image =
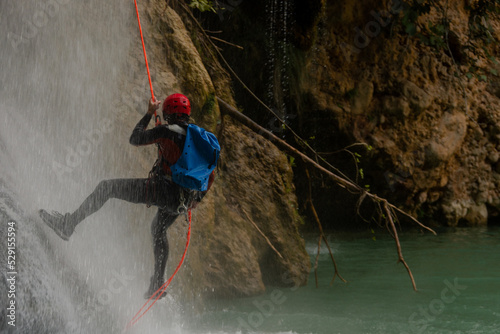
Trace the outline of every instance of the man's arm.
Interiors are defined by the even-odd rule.
[[[146,129],[152,117],[153,116],[148,113],[143,116],[143,117],[137,124],[134,129],[129,140],[130,144],[134,145],[135,146],[151,144],[152,142],[152,138],[148,138],[147,132],[148,132]]]
[[[148,112],[143,117],[137,124],[134,129],[129,140],[130,144],[135,146],[151,144],[155,142],[159,137],[157,131],[147,130],[146,129],[154,113],[159,107],[162,101],[154,101],[151,99],[148,106]]]

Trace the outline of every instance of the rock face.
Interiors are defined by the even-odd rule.
[[[263,291],[265,283],[275,286],[286,286],[303,284],[309,268],[309,261],[303,251],[304,244],[298,233],[297,227],[298,217],[291,168],[285,156],[278,151],[274,146],[254,133],[228,121],[223,132],[225,152],[221,170],[222,175],[216,195],[216,209],[215,220],[207,225],[211,233],[204,255],[205,275],[213,294],[226,296],[243,295],[248,296]],[[283,259],[269,247],[264,238],[257,230],[253,223],[258,225],[260,230],[265,234],[283,257]]]
[[[307,125],[302,131],[315,130],[317,140],[314,144],[318,151],[329,152],[336,151],[355,142],[367,143],[374,148],[371,152],[359,151],[362,157],[360,165],[366,178],[361,181],[370,185],[370,189],[396,203],[424,221],[454,226],[461,225],[485,225],[491,217],[497,217],[500,209],[499,174],[500,117],[497,111],[499,103],[499,77],[495,75],[497,66],[493,63],[478,62],[479,69],[486,73],[483,78],[465,74],[470,70],[468,64],[460,64],[464,59],[463,45],[467,40],[468,11],[462,2],[451,1],[448,15],[451,29],[449,43],[455,59],[445,52],[438,52],[413,37],[397,32],[401,27],[401,8],[392,8],[382,1],[325,2],[323,8],[317,12],[316,36],[311,48],[304,52],[305,64],[301,88],[302,94],[298,107],[300,119]],[[421,20],[435,22],[438,18],[438,14],[432,11]],[[500,35],[499,22],[494,19],[491,23],[495,37]],[[331,162],[338,165],[343,160],[337,157]],[[338,135],[331,138],[328,134],[337,131]],[[352,161],[345,170],[354,169]],[[339,212],[346,211],[341,207],[336,207]]]
[[[262,45],[269,47],[267,22],[271,19],[266,0],[257,0],[250,4],[244,2],[220,30],[226,31],[222,38],[244,45],[246,52],[226,50],[227,56],[252,90],[263,96],[267,93],[262,87],[279,84],[291,93],[283,99],[297,132],[313,147],[348,176],[428,223],[451,225],[483,225],[500,214],[500,195],[498,188],[500,177],[500,117],[496,111],[500,96],[499,67],[484,54],[472,65],[467,59],[470,6],[475,6],[479,2],[450,1],[447,14],[450,25],[446,47],[437,48],[428,40],[406,34],[403,16],[411,9],[401,1],[362,0],[348,1],[293,0],[287,2],[290,20],[275,22],[277,36],[285,36],[290,45],[287,52],[280,50],[270,54],[282,56],[283,62],[273,68],[263,65],[266,61],[279,62],[265,56]],[[342,190],[321,179],[314,182],[313,196],[321,219],[334,229],[343,221],[348,227],[357,224],[354,201],[341,194]],[[426,26],[442,22],[439,11],[433,10],[419,18],[422,36],[429,36]],[[307,178],[300,166],[295,171],[299,202],[307,200],[307,187],[302,180]],[[500,35],[500,22],[490,17],[491,32],[497,39]],[[371,152],[360,148],[354,143],[364,143],[372,147]],[[484,45],[493,57],[498,53],[492,46]],[[278,69],[288,74],[277,83]],[[252,22],[252,33],[245,37],[248,22]],[[236,96],[241,102],[248,93],[243,91]],[[484,76],[470,74],[473,68]],[[263,112],[257,111],[255,115],[264,119]]]
[[[367,109],[371,102],[373,97],[374,88],[373,83],[365,80],[359,82],[356,89],[356,93],[353,101],[351,110],[353,114],[358,115],[363,113]]]
[[[224,72],[212,70],[218,65],[210,58],[210,75],[202,59],[204,50],[194,47],[200,43],[190,37],[196,33],[190,33],[178,13],[165,5],[165,1],[153,0],[140,10],[147,14],[143,27],[150,39],[148,53],[151,68],[154,68],[153,79],[158,99],[174,92],[183,92],[191,99],[194,119],[199,124],[217,134],[222,146],[221,162],[214,185],[202,202],[193,213],[192,238],[186,262],[173,284],[186,302],[199,303],[200,296],[211,298],[255,295],[264,292],[267,285],[280,286],[301,285],[306,284],[310,265],[304,242],[299,233],[300,218],[298,214],[292,170],[285,155],[267,141],[240,125],[226,119],[217,128],[217,121],[220,116],[214,96],[218,95],[234,105],[232,94],[228,85],[229,80]],[[169,231],[171,251],[167,272],[173,272],[184,249],[186,225],[179,220]],[[130,67],[139,66],[143,60],[139,43],[131,52],[129,59]],[[135,86],[145,85],[141,80],[132,76],[123,79],[123,90],[130,90]],[[144,156],[144,174],[148,172],[155,155]],[[270,247],[262,234],[264,234],[279,252],[282,258]],[[128,103],[122,107],[125,114],[131,112]]]
[[[464,114],[460,113],[455,113],[453,114],[444,114],[435,130],[432,134],[428,144],[425,148],[425,165],[429,168],[433,168],[437,167],[442,163],[448,161],[458,150],[462,145],[465,138],[467,127],[466,118]]]

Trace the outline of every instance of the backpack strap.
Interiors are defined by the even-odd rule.
[[[172,124],[174,125],[167,125],[167,127],[170,131],[175,132],[182,135],[186,136],[187,133],[185,129],[180,126],[176,124]]]

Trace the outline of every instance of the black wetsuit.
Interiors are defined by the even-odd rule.
[[[108,199],[113,198],[124,200],[133,203],[142,203],[157,206],[159,209],[152,223],[151,230],[153,241],[155,263],[154,274],[152,278],[149,293],[153,292],[160,287],[164,280],[164,273],[169,251],[168,241],[166,231],[174,222],[179,214],[178,209],[181,202],[180,196],[183,188],[163,177],[170,174],[170,167],[179,157],[184,146],[185,134],[181,134],[188,125],[162,125],[149,130],[146,129],[153,116],[146,114],[138,123],[134,129],[130,138],[130,143],[137,146],[142,145],[158,144],[161,151],[160,162],[151,178],[123,179],[114,179],[101,181],[93,192],[71,216],[71,220],[75,226],[84,219],[100,209]],[[202,196],[198,196],[197,200],[201,200]],[[189,206],[193,203],[185,203]]]

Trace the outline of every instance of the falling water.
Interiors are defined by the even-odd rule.
[[[144,177],[136,173],[145,167],[130,157],[133,153],[127,138],[138,115],[129,120],[116,113],[116,101],[122,94],[119,83],[139,75],[126,66],[132,37],[136,37],[137,30],[132,1],[61,0],[0,1],[0,23],[2,43],[0,50],[0,110],[2,117],[0,124],[0,179],[1,259],[2,273],[0,303],[1,333],[118,333],[142,305],[152,269],[152,256],[149,226],[154,212],[145,208],[112,201],[78,227],[73,238],[68,242],[61,241],[36,218],[36,211],[41,208],[63,212],[74,210],[102,179],[114,177]],[[167,299],[156,306],[130,333],[164,332],[163,327],[175,332],[182,326],[175,301]],[[7,281],[7,230],[9,221],[15,228],[15,327],[6,323],[7,307],[12,299],[5,292],[12,281]],[[143,98],[147,102],[147,88]]]
[[[268,48],[269,50],[266,62],[266,72],[268,73],[267,94],[267,102],[275,111],[282,120],[286,120],[288,116],[287,107],[287,102],[290,92],[290,85],[288,73],[290,64],[289,45],[289,38],[292,15],[292,5],[290,1],[286,0],[282,1],[276,0],[271,0],[266,5],[266,15],[268,19],[268,26],[266,30]],[[282,129],[280,126],[274,130]]]

